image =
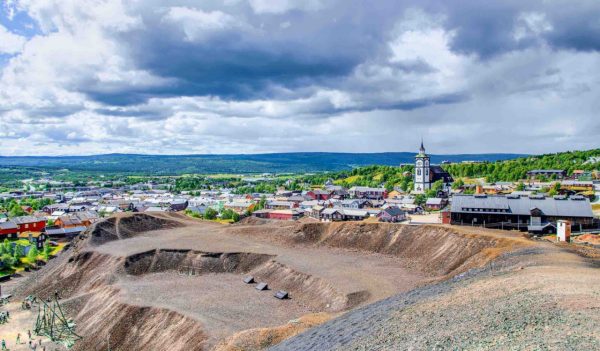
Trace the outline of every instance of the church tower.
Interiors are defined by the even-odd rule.
[[[414,193],[422,193],[431,188],[430,175],[430,160],[429,156],[425,153],[425,149],[423,145],[423,141],[422,140],[418,155],[416,155],[414,175]]]

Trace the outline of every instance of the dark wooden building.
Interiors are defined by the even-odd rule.
[[[554,231],[557,220],[570,220],[574,229],[594,227],[594,217],[589,200],[581,196],[573,196],[569,198],[562,196],[547,197],[542,195],[518,196],[520,195],[494,196],[482,194],[475,195],[458,195],[453,197],[450,209],[451,224],[482,226],[503,229],[510,229],[527,230],[534,233]]]

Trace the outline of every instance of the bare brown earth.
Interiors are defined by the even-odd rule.
[[[600,256],[597,249],[579,245],[550,243],[544,240],[529,247],[501,254],[497,259],[484,266],[436,283],[414,289],[357,309],[274,346],[271,351],[334,350],[547,350],[600,350]]]
[[[33,293],[43,297],[59,291],[68,313],[77,321],[78,331],[85,338],[76,344],[75,350],[107,350],[108,342],[113,350],[250,350],[263,349],[349,311],[401,293],[409,293],[488,266],[500,257],[512,252],[550,244],[534,242],[517,234],[433,225],[416,226],[374,223],[275,222],[252,219],[230,226],[195,220],[177,214],[145,215],[120,215],[99,223],[78,240],[69,250],[30,277],[14,290],[17,299]],[[271,291],[260,292],[241,281],[248,274],[270,285]],[[291,299],[282,301],[273,298],[273,292],[280,289],[289,291]],[[576,253],[563,253],[579,257]]]

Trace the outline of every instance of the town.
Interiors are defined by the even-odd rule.
[[[415,225],[437,223],[522,231],[537,235],[556,233],[559,220],[568,222],[571,233],[592,233],[600,231],[600,222],[592,210],[600,205],[600,183],[598,171],[573,170],[569,175],[565,170],[548,169],[528,170],[526,179],[510,182],[464,181],[462,177],[456,180],[439,165],[432,165],[422,142],[412,170],[403,172],[404,179],[412,178],[412,188],[396,186],[390,189],[382,184],[378,187],[362,186],[345,187],[342,182],[328,178],[321,184],[300,184],[293,178],[279,178],[280,186],[264,186],[276,191],[250,192],[273,182],[274,175],[240,176],[236,188],[228,187],[227,178],[207,178],[180,191],[174,190],[176,179],[166,177],[162,183],[151,181],[108,187],[95,180],[81,186],[49,179],[27,180],[23,188],[35,189],[39,187],[51,190],[43,191],[14,190],[0,194],[0,239],[28,240],[42,250],[46,241],[69,241],[103,218],[122,212],[144,213],[169,212],[182,212],[192,217],[231,223],[250,216],[274,220],[297,220],[301,218],[325,222],[344,221],[389,222]]]
[[[255,315],[263,313],[263,322],[273,334],[287,320],[301,316],[319,321],[284,326],[298,333],[356,307],[366,305],[427,283],[432,276],[442,280],[485,267],[492,270],[512,271],[531,260],[543,265],[542,257],[556,257],[556,265],[561,261],[553,246],[593,258],[600,244],[600,185],[597,150],[525,157],[491,162],[472,161],[432,163],[422,140],[413,163],[394,166],[364,166],[345,171],[305,173],[138,175],[68,173],[56,176],[48,171],[38,177],[12,178],[0,185],[0,269],[0,326],[21,346],[20,335],[38,335],[45,344],[87,350],[99,344],[109,348],[108,339],[126,348],[138,349],[140,342],[133,329],[119,327],[118,332],[96,329],[95,314],[79,313],[72,296],[97,296],[100,303],[119,303],[119,309],[101,315],[116,321],[127,319],[132,300],[158,306],[156,301],[168,301],[168,311],[190,310],[202,320],[212,320],[208,326],[196,326],[189,339],[182,340],[181,348],[199,339],[205,350],[224,342],[223,335],[245,335],[255,324]],[[243,337],[239,341],[256,340],[255,350],[274,343],[270,337]],[[289,301],[287,307],[251,292],[272,290],[274,300]],[[105,300],[102,289],[118,289],[125,297]],[[177,322],[161,331],[170,336],[182,332]],[[519,261],[508,262],[511,252],[527,252]],[[553,166],[568,164],[568,169],[540,168],[541,163]],[[531,245],[539,247],[540,253],[527,251]],[[264,315],[263,311],[279,311],[279,315]],[[93,310],[95,299],[85,302]],[[215,333],[212,328],[227,330],[223,333]],[[239,284],[249,285],[255,289],[245,289]],[[64,316],[76,316],[76,323]],[[363,276],[355,282],[354,274]],[[350,260],[358,266],[348,267]]]
[[[224,1],[0,0],[0,351],[211,351],[600,350],[600,121],[598,114],[600,43],[600,1],[494,1],[230,0]]]

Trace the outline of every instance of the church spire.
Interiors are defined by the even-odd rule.
[[[423,138],[421,138],[421,143],[420,148],[419,150],[421,154],[425,154],[425,149],[423,143]]]

